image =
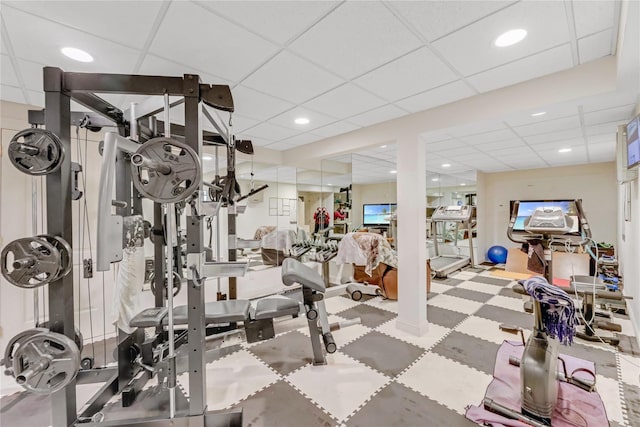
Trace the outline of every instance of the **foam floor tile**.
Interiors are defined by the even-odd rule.
[[[260,342],[248,349],[254,355],[264,362],[279,373],[285,375],[305,365],[313,362],[313,353],[310,338],[296,331],[292,331],[274,338]]]
[[[446,295],[449,295],[478,302],[483,303],[492,298],[491,294],[484,293],[473,290],[460,288],[461,287],[454,287],[454,288],[446,292]]]
[[[478,310],[483,304],[478,302],[456,297],[454,296],[440,294],[427,303],[428,305],[442,308],[466,314],[471,314]]]
[[[451,360],[458,362],[468,367],[474,368],[489,375],[493,374],[495,363],[495,357],[500,345],[455,331],[453,331],[431,349],[431,352],[436,353]]]
[[[432,280],[431,287],[431,292],[434,292],[439,294],[444,293],[452,289],[453,287],[454,286],[447,285],[439,282],[433,281]]]
[[[230,407],[246,397],[279,380],[279,376],[265,364],[246,350],[242,350],[206,365],[207,387],[207,405],[210,410],[219,410]],[[178,381],[187,394],[189,389],[188,374],[183,374],[178,377]]]
[[[472,281],[466,281],[456,287],[458,288],[471,290],[473,291],[496,295],[504,288],[499,286],[484,283],[480,283]]]
[[[626,418],[629,426],[640,426],[640,388],[632,385],[624,384],[623,382],[622,389],[624,394],[623,399],[623,403],[626,407]]]
[[[512,282],[511,280],[499,279],[499,278],[476,275],[473,278],[469,279],[475,282],[488,284],[500,286],[504,287],[506,286],[510,286]]]
[[[317,405],[337,419],[342,420],[354,412],[364,403],[368,400],[370,396],[389,382],[389,378],[365,365],[348,357],[339,351],[330,356],[329,364],[320,366],[306,366],[289,375],[287,381],[306,396],[314,401]]]
[[[523,305],[525,300],[520,299],[512,298],[500,295],[497,295],[492,298],[486,302],[486,304],[503,308],[515,311],[522,312],[524,311]]]
[[[328,314],[336,314],[338,313],[359,305],[360,303],[344,297],[340,296],[324,299],[326,308]]]
[[[442,308],[436,306],[428,305],[427,308],[427,319],[430,324],[436,324],[444,327],[450,329],[457,325],[469,315],[462,313]]]
[[[333,337],[338,348],[339,348],[349,343],[371,331],[372,329],[361,324],[355,324],[332,331]],[[329,315],[328,320],[329,324],[340,323],[348,320],[337,315]],[[304,327],[297,330],[308,337],[310,336],[308,327]]]
[[[396,317],[394,313],[368,305],[362,304],[361,304],[337,314],[346,319],[351,319],[360,318],[362,325],[372,328],[374,328]]]
[[[599,375],[596,375],[596,387],[598,392],[604,403],[608,418],[619,423],[624,423],[622,407],[620,400],[620,393],[619,384],[616,380]]]
[[[392,300],[380,298],[374,298],[365,302],[365,304],[374,307],[389,311],[393,313],[397,314],[398,310],[398,300]]]
[[[468,280],[472,278],[478,277],[478,274],[474,272],[470,271],[461,271],[461,272],[450,274],[448,278],[450,279],[463,280]]]
[[[487,387],[493,377],[470,367],[461,364],[434,353],[429,352],[399,377],[398,382],[462,415],[469,404],[477,404],[482,401]]]
[[[429,323],[426,334],[422,336],[417,336],[401,330],[396,327],[396,321],[394,319],[376,328],[376,330],[383,333],[406,342],[428,350],[432,347],[446,335],[452,330],[434,323]]]
[[[525,329],[530,329],[533,327],[534,321],[533,315],[522,311],[516,311],[496,306],[489,305],[485,305],[477,311],[474,315],[480,317],[496,321],[502,323],[518,326]]]
[[[618,354],[618,361],[620,368],[621,380],[626,384],[632,385],[640,388],[640,358],[624,354]]]
[[[512,340],[516,341],[520,340],[519,335],[517,336],[504,332],[499,329],[500,322],[495,321],[475,316],[469,316],[455,328],[456,331],[495,343],[499,345],[505,340]],[[524,331],[525,339],[530,335],[530,331],[525,329]]]

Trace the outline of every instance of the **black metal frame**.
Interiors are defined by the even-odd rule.
[[[98,128],[114,123],[120,136],[127,136],[131,127],[123,112],[93,93],[109,93],[147,95],[169,95],[185,97],[185,126],[171,125],[171,132],[184,137],[184,142],[201,155],[203,139],[212,144],[226,144],[222,136],[209,132],[202,132],[199,120],[201,102],[219,110],[232,112],[234,108],[229,86],[201,84],[199,76],[191,74],[175,77],[66,72],[54,67],[44,67],[45,113],[31,110],[29,117],[31,124],[43,124],[60,138],[66,151],[71,153],[70,124],[83,124]],[[189,279],[188,284],[188,314],[189,417],[179,422],[191,425],[197,418],[197,425],[239,425],[238,416],[217,417],[206,413],[204,289]],[[66,156],[60,168],[47,176],[47,221],[49,233],[63,238],[68,242],[73,242],[72,223],[72,170],[70,156]],[[67,275],[49,284],[49,323],[51,331],[63,334],[73,339],[74,331],[73,275]],[[127,385],[137,373],[127,355],[131,340],[136,340],[136,336],[119,332],[119,358],[118,375],[113,375],[92,399],[89,408],[81,415],[90,417],[112,396]],[[74,425],[78,417],[76,406],[76,382],[90,380],[90,375],[84,374],[63,389],[51,395],[52,423],[54,427]],[[128,203],[116,209],[119,216],[141,213],[140,197],[132,189],[131,170],[127,156],[119,152],[117,160],[116,199]],[[202,220],[193,215],[187,219],[192,228],[198,229],[200,233],[188,233],[187,245],[190,253],[201,253],[203,248]],[[163,124],[150,117],[149,127],[137,126],[141,135],[148,138],[154,136]],[[89,108],[99,115],[70,113],[71,99]],[[178,420],[131,420],[131,424],[150,425],[173,425]],[[154,204],[154,231],[162,230],[163,217],[159,204]],[[163,255],[163,239],[155,239],[155,256]],[[156,277],[163,277],[165,263],[156,261]],[[157,292],[156,305],[163,306],[162,292]],[[104,380],[104,375],[94,375],[96,379]]]

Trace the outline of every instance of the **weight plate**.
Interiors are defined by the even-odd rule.
[[[30,175],[45,175],[56,171],[61,165],[65,156],[65,152],[64,147],[60,139],[53,133],[44,129],[33,128],[20,131],[11,139],[8,149],[9,158],[15,167],[21,171]]]
[[[34,288],[42,286],[55,280],[61,270],[61,254],[55,246],[43,239],[36,237],[17,239],[5,246],[0,255],[0,270],[5,279],[16,286],[23,288]]]
[[[84,345],[83,336],[78,327],[74,327],[74,341],[80,352],[82,352],[83,346]],[[44,328],[45,331],[49,331],[49,323],[50,322],[46,321],[45,322],[41,322],[37,324],[38,329],[39,328]]]
[[[149,161],[137,165],[132,162],[132,176],[134,184],[139,193],[157,203],[176,203],[186,199],[194,193],[201,184],[201,163],[195,151],[187,145],[170,138],[159,137],[150,140],[141,145],[132,158],[137,155]],[[153,165],[161,165],[169,168],[168,173],[162,173],[155,169]]]
[[[173,295],[176,296],[180,292],[182,284],[182,278],[178,273],[174,271],[173,274],[173,290],[174,288]],[[155,280],[155,274],[150,274],[150,287],[153,294],[156,295],[157,290]],[[166,300],[167,297],[167,281],[166,276],[163,281],[163,295]]]
[[[17,383],[27,390],[35,393],[46,394],[53,393],[65,387],[76,377],[80,364],[80,352],[73,341],[64,335],[51,332],[44,332],[23,339],[20,346],[14,351],[13,366],[13,373]]]
[[[48,329],[44,328],[34,328],[23,331],[12,337],[6,347],[4,356],[3,363],[5,367],[5,374],[13,376],[13,364],[14,352],[21,344],[24,339],[31,336],[44,332],[48,332]]]
[[[65,240],[60,237],[47,234],[36,236],[43,239],[54,246],[60,252],[61,258],[60,271],[58,275],[54,280],[56,280],[65,276],[71,271],[73,265],[72,260],[72,248]]]

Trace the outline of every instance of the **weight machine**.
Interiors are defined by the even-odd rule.
[[[46,129],[28,129],[16,135],[8,150],[10,159],[17,168],[31,175],[46,175],[46,214],[48,235],[16,240],[2,250],[2,274],[12,283],[25,288],[47,286],[49,301],[48,329],[26,331],[12,340],[4,359],[7,369],[25,388],[51,395],[51,422],[54,427],[99,421],[99,411],[114,394],[120,392],[133,398],[149,377],[139,375],[142,370],[130,350],[145,341],[142,329],[130,335],[118,332],[118,368],[80,369],[79,348],[74,342],[74,277],[69,273],[72,262],[72,200],[77,197],[77,169],[71,161],[70,124],[81,122],[91,127],[116,126],[117,132],[108,132],[103,149],[103,161],[113,161],[106,182],[115,182],[116,201],[112,201],[107,184],[102,184],[101,212],[110,212],[115,205],[115,215],[104,215],[99,219],[98,270],[109,269],[110,263],[122,260],[123,218],[142,214],[141,196],[154,200],[154,224],[151,232],[157,237],[166,234],[170,243],[175,202],[187,201],[191,210],[187,223],[187,256],[189,268],[187,286],[187,331],[184,335],[188,349],[189,405],[187,412],[176,417],[174,398],[170,398],[170,418],[130,420],[134,425],[241,425],[241,412],[218,414],[206,412],[205,335],[204,291],[201,280],[206,277],[227,277],[243,274],[247,265],[231,259],[232,247],[229,262],[207,262],[204,255],[203,218],[206,212],[217,213],[216,206],[205,206],[201,199],[201,156],[203,143],[226,146],[229,163],[225,179],[214,184],[219,199],[231,207],[237,194],[234,175],[235,151],[252,152],[250,141],[235,141],[229,130],[215,120],[205,105],[221,111],[234,112],[233,100],[228,86],[203,84],[198,76],[192,74],[176,77],[64,72],[58,68],[44,67],[45,110],[29,112],[29,121],[34,125],[44,125]],[[123,112],[93,93],[148,95],[157,97]],[[173,311],[169,309],[168,348],[162,363],[169,391],[175,388],[175,354],[172,319]],[[165,241],[158,237],[154,242],[156,278],[173,277],[174,255],[169,254],[164,265]],[[89,401],[85,410],[78,415],[76,404],[76,383],[105,383]],[[168,118],[169,107],[184,103],[186,126],[172,125]],[[71,99],[91,109],[95,113],[79,114],[70,112]],[[220,132],[203,132],[200,120],[201,112]],[[156,307],[164,307],[164,292],[156,292]],[[164,110],[165,121],[156,120],[154,116]],[[172,306],[173,292],[167,292],[168,305]],[[234,297],[235,287],[230,283],[230,297]],[[169,104],[169,96],[181,98]],[[100,425],[116,425],[106,421]],[[230,224],[230,235],[235,227]]]

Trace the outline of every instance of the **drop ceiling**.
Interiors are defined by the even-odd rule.
[[[42,66],[57,66],[67,71],[169,75],[197,72],[206,83],[229,84],[235,99],[234,132],[243,138],[251,138],[256,145],[280,152],[406,115],[563,70],[616,53],[621,3],[617,1],[544,1],[525,0],[519,1],[130,1],[2,1],[1,99],[43,107]],[[473,181],[476,169],[486,172],[611,161],[615,152],[615,128],[631,117],[638,100],[637,92],[548,107],[544,116],[532,117],[530,112],[423,135],[430,174],[448,176],[457,183]],[[391,146],[353,154],[354,182],[386,182],[395,164],[395,149]],[[529,34],[521,43],[504,49],[491,44],[499,34],[512,28],[526,28]],[[94,63],[78,63],[59,54],[63,46],[82,48],[94,56]],[[124,110],[135,97],[104,95],[105,99]],[[309,125],[296,125],[293,120],[301,115],[309,118]],[[557,155],[558,148],[573,148],[566,156]],[[445,171],[442,163],[452,164]]]

